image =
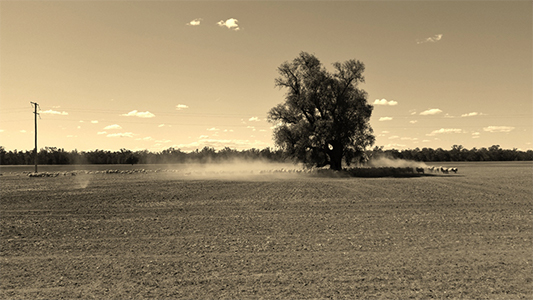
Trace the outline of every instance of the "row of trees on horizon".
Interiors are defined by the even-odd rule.
[[[50,147],[44,147],[38,153],[38,164],[42,165],[67,164],[156,164],[179,163],[214,163],[235,160],[261,160],[269,162],[295,162],[297,160],[280,149],[265,148],[257,149],[237,150],[226,147],[220,151],[210,147],[205,147],[201,150],[185,152],[175,148],[171,148],[158,152],[152,152],[147,150],[133,151],[126,149],[121,149],[117,151],[96,150],[90,151],[66,151],[62,148]],[[439,161],[533,161],[533,150],[521,151],[517,149],[503,149],[498,145],[494,145],[488,148],[478,148],[467,149],[460,145],[454,145],[450,150],[426,148],[419,148],[403,150],[389,149],[378,147],[366,151],[366,156],[351,163],[358,163],[365,162],[374,157],[381,156],[389,158],[428,162]],[[19,151],[15,150],[6,151],[4,147],[0,146],[0,165],[31,165],[35,164],[34,155],[34,150]]]

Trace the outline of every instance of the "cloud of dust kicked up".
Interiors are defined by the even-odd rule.
[[[408,167],[413,168],[418,168],[416,167],[425,168],[429,167],[423,162],[414,161],[402,159],[398,159],[390,158],[383,156],[378,156],[368,161],[368,167],[383,167],[406,168]]]
[[[258,180],[291,179],[306,175],[312,172],[312,169],[307,169],[300,165],[289,163],[277,163],[260,161],[240,160],[229,160],[231,161],[204,163],[189,163],[173,165],[169,165],[165,171],[171,177],[194,180],[223,180],[254,181]]]

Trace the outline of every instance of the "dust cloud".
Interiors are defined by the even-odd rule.
[[[384,167],[403,168],[426,168],[430,167],[423,162],[421,162],[402,159],[389,158],[384,156],[378,156],[368,161],[368,166],[378,168]]]
[[[164,171],[171,177],[180,177],[183,179],[194,179],[209,180],[213,179],[226,180],[236,180],[251,181],[255,180],[292,179],[312,173],[314,171],[298,164],[288,163],[278,163],[258,161],[242,160],[230,160],[232,161],[205,163],[190,163],[174,165],[169,165]]]

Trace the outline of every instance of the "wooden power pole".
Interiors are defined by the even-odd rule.
[[[37,153],[37,117],[39,114],[37,111],[37,107],[39,107],[38,103],[32,102],[31,101],[31,105],[34,105],[34,114],[35,132],[35,142],[34,155],[35,169],[35,173],[37,173],[38,158]]]

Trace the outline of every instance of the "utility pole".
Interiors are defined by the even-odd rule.
[[[35,142],[34,155],[35,169],[35,173],[37,173],[38,158],[37,153],[37,115],[39,115],[39,113],[37,111],[37,107],[39,107],[38,103],[32,102],[31,101],[31,105],[34,105],[34,112],[35,134]]]

